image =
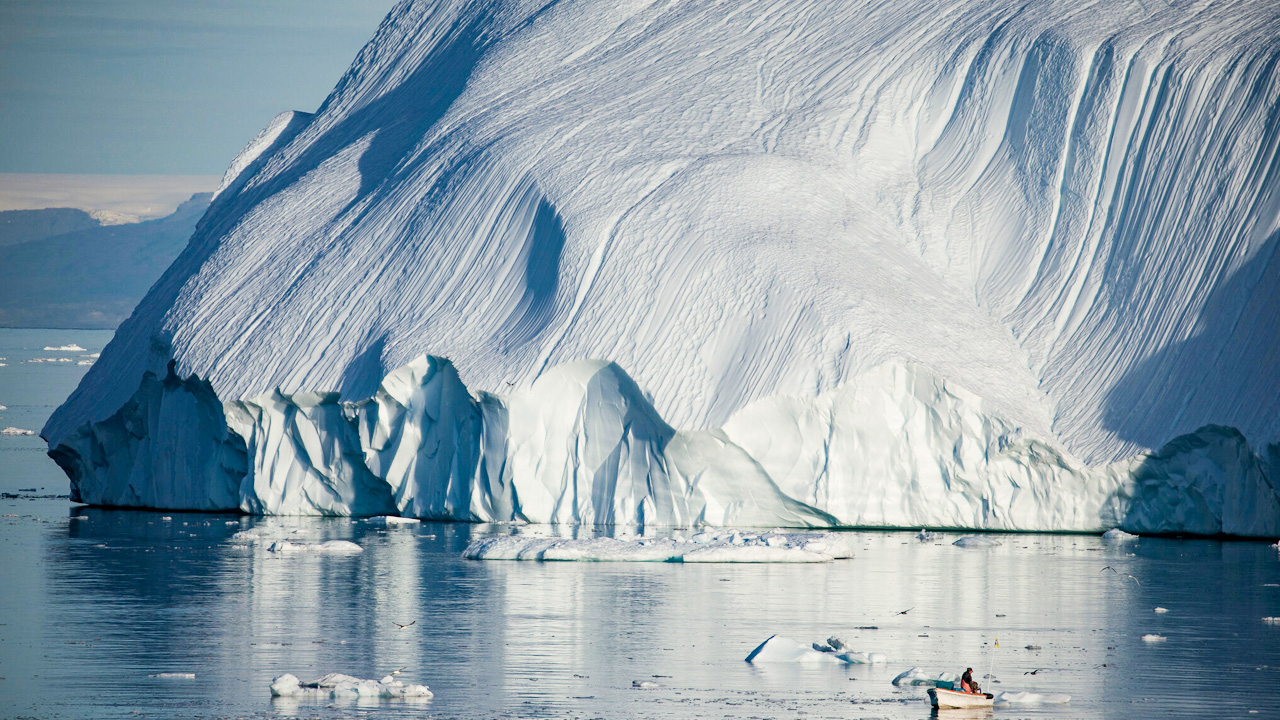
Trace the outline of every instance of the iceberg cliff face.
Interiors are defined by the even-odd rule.
[[[315,115],[282,114],[237,159],[190,243],[42,432],[83,500],[133,505],[585,523],[937,526],[1021,529],[1126,529],[1276,534],[1276,442],[1280,437],[1280,254],[1280,10],[1264,2],[1078,8],[1071,3],[893,3],[815,8],[809,2],[717,5],[511,2],[400,3]],[[182,408],[203,418],[181,430],[149,418]]]

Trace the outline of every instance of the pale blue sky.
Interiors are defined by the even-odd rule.
[[[395,2],[381,0],[0,0],[0,173],[222,174],[232,158],[275,114],[285,110],[314,111]]]

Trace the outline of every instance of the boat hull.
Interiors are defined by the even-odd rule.
[[[982,693],[977,694],[954,691],[937,688],[931,688],[927,691],[932,706],[938,708],[954,708],[991,707],[993,703],[993,695]]]

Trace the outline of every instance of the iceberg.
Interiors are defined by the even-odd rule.
[[[1280,134],[1274,132],[1280,72],[1273,58],[1280,16],[1268,3],[1154,6],[1140,20],[1125,8],[983,0],[948,24],[924,1],[875,6],[780,1],[765,15],[725,5],[583,2],[539,8],[512,0],[399,3],[316,113],[282,113],[235,158],[188,243],[41,432],[79,502],[134,507],[606,526],[856,527],[1280,535],[1280,270]]]

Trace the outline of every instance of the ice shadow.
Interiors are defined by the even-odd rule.
[[[1189,339],[1166,347],[1129,368],[1104,398],[1103,426],[1123,441],[1157,449],[1173,438],[1212,423],[1237,428],[1253,441],[1274,437],[1280,428],[1280,319],[1280,231],[1274,231],[1250,260],[1212,291]]]

